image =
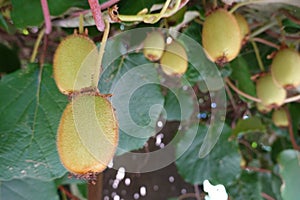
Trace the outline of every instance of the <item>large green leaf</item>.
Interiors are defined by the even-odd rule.
[[[207,179],[213,182],[220,184],[227,185],[233,182],[238,176],[241,170],[240,167],[240,160],[241,158],[235,141],[227,141],[231,134],[231,129],[225,125],[221,135],[216,145],[208,155],[202,159],[200,159],[198,153],[203,141],[208,128],[203,125],[195,125],[187,131],[183,133],[178,133],[183,135],[182,136],[176,146],[176,153],[177,155],[183,152],[188,145],[188,144],[192,139],[193,142],[180,158],[176,161],[176,165],[179,173],[187,182],[194,184],[199,184]],[[194,134],[191,134],[198,129],[197,136],[193,139]]]
[[[39,180],[27,178],[23,179],[12,179],[14,180],[0,182],[0,199],[7,200],[42,200],[40,199],[47,200],[58,200],[59,198],[57,193],[57,189],[53,181],[47,182]]]
[[[231,62],[230,61],[230,66],[232,69],[232,73],[230,77],[234,80],[235,80],[237,87],[242,91],[252,96],[256,96],[256,91],[254,83],[251,79],[251,75],[250,73],[248,64],[245,59],[241,56],[239,56]]]
[[[40,0],[31,0],[30,2],[26,0],[12,0],[12,5],[13,7],[11,15],[13,21],[16,27],[20,28],[24,28],[28,26],[35,26],[40,25],[43,21],[44,20],[41,6]],[[71,7],[79,7],[88,8],[88,1],[75,0],[48,0],[50,15],[55,16],[61,15],[63,13]]]
[[[102,93],[112,93],[112,103],[116,111],[120,129],[119,133],[120,135],[118,150],[117,154],[123,153],[143,147],[143,146],[150,137],[156,134],[156,123],[159,117],[163,107],[164,101],[159,84],[158,75],[153,63],[149,62],[142,53],[130,53],[126,55],[120,55],[105,68],[100,79],[99,88]]]
[[[280,176],[281,174],[283,180],[283,184],[281,190],[281,192],[283,200],[298,200],[300,195],[299,184],[300,186],[300,155],[299,151],[293,150],[285,150],[280,153],[278,157],[278,161],[280,168]]]
[[[13,178],[30,177],[38,178],[47,180],[59,177],[66,172],[59,160],[56,149],[56,132],[62,112],[67,102],[67,98],[59,92],[52,77],[52,66],[44,66],[42,71],[34,64],[28,66],[26,70],[21,70],[3,77],[0,81],[0,116],[1,114],[0,123],[0,179],[4,180],[8,180]]]
[[[237,136],[238,135],[247,133],[252,132],[264,132],[266,131],[266,127],[262,124],[261,119],[260,119],[257,117],[249,117],[251,118],[243,119],[239,119],[236,126],[233,131],[233,135]]]
[[[165,103],[166,119],[170,121],[177,121],[188,120],[190,117],[194,110],[193,100],[192,96],[187,92],[189,91],[184,90],[181,88],[177,88],[169,90],[165,98]]]
[[[259,184],[259,175],[255,172],[242,171],[240,178],[236,180],[236,182],[227,188],[227,191],[230,197],[230,199],[239,200],[246,200],[251,199],[260,200],[264,200],[261,196],[261,184]]]

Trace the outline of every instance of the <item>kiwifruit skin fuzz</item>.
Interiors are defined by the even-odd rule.
[[[177,41],[173,40],[170,44],[167,44],[164,52],[160,60],[160,64],[162,69],[164,73],[170,76],[175,75],[181,76],[182,75],[186,72],[188,65],[188,57],[185,49],[184,46]]]
[[[102,172],[107,166],[113,157],[118,143],[118,125],[112,105],[105,97],[101,96],[88,95],[79,95],[68,104],[62,115],[57,134],[57,147],[60,159],[64,167],[69,171],[74,174],[82,175],[91,172],[95,173]]]
[[[275,82],[276,83],[281,86],[285,88],[295,88],[300,85],[300,55],[296,50],[288,48],[283,48],[285,49],[280,50],[275,56],[272,61],[271,68],[271,72]]]
[[[99,79],[100,67],[96,67],[97,55],[97,48],[95,44],[91,39],[84,35],[78,34],[73,34],[63,39],[56,50],[54,55],[53,68],[54,78],[59,89],[63,94],[69,95],[75,91],[79,91],[83,88],[96,87]]]
[[[260,100],[261,98],[261,103],[265,106],[270,108],[274,108],[279,107],[283,104],[287,94],[285,89],[276,85],[272,78],[271,74],[266,74],[258,79],[256,83],[256,88],[257,96]]]
[[[143,43],[144,47],[143,48],[143,53],[146,58],[151,61],[156,61],[160,59],[164,51],[165,46],[165,42],[163,34],[158,31],[154,31],[150,33],[149,33]]]
[[[220,8],[207,16],[204,22],[202,32],[202,44],[204,48],[205,52],[207,56],[210,60],[219,64],[223,64],[232,60],[238,56],[242,43],[242,36],[240,28],[236,19],[231,13],[224,9]]]

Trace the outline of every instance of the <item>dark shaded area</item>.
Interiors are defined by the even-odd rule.
[[[177,172],[176,165],[173,163],[168,166],[159,170],[151,172],[145,173],[126,173],[124,179],[120,181],[120,182],[117,188],[114,188],[113,184],[116,177],[117,171],[113,169],[109,169],[104,172],[103,179],[103,199],[107,200],[112,198],[116,195],[125,200],[129,199],[158,200],[164,200],[173,197],[177,197],[183,194],[190,193],[194,193],[194,187],[190,184],[185,182],[180,176]],[[164,134],[163,143],[166,144],[170,142],[173,138],[177,131],[179,124],[178,122],[168,122],[160,132]],[[148,142],[148,150],[144,148],[136,152],[154,151],[160,148],[155,144],[155,138],[151,138]],[[141,192],[145,187],[146,191],[145,196],[142,196]],[[141,163],[141,165],[147,164],[148,160],[144,163]],[[130,184],[128,184],[128,180],[130,180]]]

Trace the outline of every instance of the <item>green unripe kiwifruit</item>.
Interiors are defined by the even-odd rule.
[[[286,98],[286,90],[283,88],[276,85],[270,73],[266,75],[261,77],[257,80],[256,87],[257,95],[260,100],[261,98],[261,103],[265,106],[271,108],[275,108],[281,106]]]
[[[62,115],[57,134],[57,147],[60,159],[66,169],[76,175],[83,175],[89,173],[97,173],[104,170],[113,157],[118,143],[118,124],[111,104],[104,96],[84,95],[75,96],[75,99],[68,104]]]
[[[173,40],[170,44],[166,45],[165,51],[164,52],[160,60],[160,64],[164,73],[168,75],[182,75],[186,72],[188,65],[188,59],[186,51],[183,45],[182,45],[177,41]]]
[[[231,13],[224,9],[218,9],[211,14],[207,16],[203,25],[202,36],[202,43],[207,56],[212,61],[217,63],[221,65],[234,59],[239,53],[242,43],[242,39],[243,39],[240,28],[236,19]]]
[[[100,66],[97,66],[97,57],[98,51],[96,46],[94,42],[86,36],[78,34],[74,34],[65,38],[59,45],[54,55],[53,67],[54,69],[54,78],[59,89],[63,93],[68,95],[75,91],[79,91],[83,88],[96,87],[98,83],[100,71]]]
[[[275,110],[274,111],[272,115],[272,120],[275,125],[279,127],[287,127],[289,124],[288,117],[286,112],[284,108],[280,108]]]
[[[160,59],[164,51],[165,46],[165,42],[163,34],[158,31],[154,31],[150,33],[149,33],[144,41],[144,45],[143,50],[144,56],[151,61],[156,61]]]
[[[271,72],[274,79],[277,84],[285,88],[294,88],[300,85],[300,55],[296,50],[288,48],[287,48],[280,50],[273,59],[271,67]]]
[[[257,102],[256,105],[257,110],[262,113],[268,113],[273,109],[269,107],[268,107],[263,104],[259,102]]]
[[[250,32],[250,30],[249,25],[247,21],[244,17],[243,15],[237,13],[235,14],[234,15],[234,16],[236,19],[240,28],[242,36],[242,38],[246,38],[244,37],[247,36]]]

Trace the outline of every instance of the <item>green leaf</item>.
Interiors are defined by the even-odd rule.
[[[230,197],[230,199],[239,200],[253,199],[258,200],[264,200],[261,196],[261,184],[259,184],[259,178],[257,173],[253,172],[243,171],[241,174],[240,178],[236,180],[236,182],[227,188],[226,188],[228,193]]]
[[[165,99],[165,103],[166,119],[169,121],[177,121],[188,120],[191,116],[194,110],[194,106],[192,96],[188,93],[189,92],[180,88],[169,89]]]
[[[57,193],[57,189],[53,181],[47,182],[43,181],[34,179],[26,178],[24,179],[12,179],[14,180],[0,182],[0,199],[13,200],[42,200],[40,199],[47,200],[59,200],[59,197]]]
[[[10,73],[20,68],[21,66],[21,64],[16,51],[13,50],[7,47],[7,46],[0,43],[0,72]]]
[[[0,81],[0,112],[1,116],[6,116],[0,118],[0,175],[0,180],[9,180],[13,178],[30,177],[48,180],[62,176],[66,171],[61,164],[56,151],[56,133],[60,118],[67,102],[67,98],[59,92],[52,77],[52,66],[44,66],[41,72],[37,64],[31,64],[24,70],[20,70],[3,77]]]
[[[12,4],[13,8],[11,14],[12,19],[16,27],[21,28],[25,28],[28,26],[36,26],[41,24],[44,20],[41,5],[40,0],[32,0],[29,2],[26,0],[12,0]],[[88,8],[88,3],[87,1],[75,0],[48,0],[49,9],[51,17],[52,16],[56,16],[60,15],[72,7],[83,7]]]
[[[180,139],[176,145],[176,155],[179,156],[183,152],[182,156],[176,161],[176,165],[179,173],[187,182],[194,184],[202,184],[203,181],[207,179],[213,182],[220,184],[227,185],[231,183],[236,179],[240,172],[240,162],[241,158],[238,152],[237,145],[235,141],[228,141],[228,139],[231,134],[231,130],[226,124],[224,127],[221,135],[216,145],[208,155],[202,159],[200,159],[198,153],[208,129],[208,127],[201,125],[195,125],[185,132],[181,133]],[[188,147],[190,140],[193,140],[193,143]],[[197,133],[196,137],[193,139],[194,134],[195,130]],[[185,151],[186,146],[189,148]]]
[[[161,113],[163,107],[164,101],[159,83],[158,75],[153,63],[147,60],[142,53],[130,53],[126,55],[121,55],[107,67],[104,66],[105,70],[104,70],[100,79],[99,88],[102,93],[112,93],[112,103],[116,111],[119,122],[119,133],[120,137],[117,154],[119,155],[123,153],[141,148],[151,136],[156,135],[156,123]]]
[[[9,32],[9,28],[7,23],[5,19],[2,14],[1,12],[0,14],[0,27],[1,27],[8,32]]]
[[[252,96],[256,96],[256,91],[255,86],[252,80],[251,79],[251,75],[249,69],[249,67],[246,61],[243,57],[240,56],[235,59],[229,64],[232,69],[232,72],[230,77],[234,80],[235,80],[237,87],[242,91]]]
[[[260,119],[261,118],[255,117],[249,117],[251,118],[243,119],[239,119],[236,126],[233,131],[233,135],[237,136],[238,135],[247,133],[252,132],[264,132],[266,131],[266,127],[262,123]]]
[[[262,192],[272,197],[277,200],[282,200],[280,192],[280,187],[282,183],[282,182],[279,176],[273,173],[260,173],[259,176],[259,180],[262,187],[261,192]]]
[[[281,188],[281,193],[283,200],[298,200],[300,195],[299,184],[300,186],[300,154],[298,151],[289,149],[291,150],[285,150],[280,153],[278,157],[278,161],[280,168],[280,174],[283,180],[283,184]]]

